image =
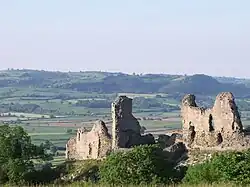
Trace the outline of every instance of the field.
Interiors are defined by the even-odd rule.
[[[57,147],[58,157],[57,154],[52,162],[55,165],[64,161],[64,155],[65,145],[69,138],[76,135],[76,130],[80,127],[85,127],[90,130],[95,122],[100,119],[104,120],[110,132],[111,128],[111,104],[104,108],[96,107],[77,106],[77,102],[87,101],[91,102],[108,101],[114,100],[117,95],[126,95],[131,98],[135,98],[137,97],[154,99],[158,95],[164,96],[164,94],[137,94],[129,93],[107,94],[89,94],[75,91],[47,89],[20,89],[12,88],[8,89],[2,88],[0,91],[4,96],[0,102],[4,107],[7,106],[11,109],[17,107],[18,112],[14,111],[2,112],[0,118],[0,123],[12,125],[19,125],[23,127],[31,137],[33,143],[39,145],[46,142],[47,140]],[[138,118],[140,125],[146,128],[146,133],[151,133],[157,136],[159,134],[165,133],[169,130],[181,128],[181,125],[179,115],[179,111],[164,112],[159,108],[140,108],[140,110],[134,109],[133,115]],[[58,99],[61,93],[69,95],[76,98],[75,99],[64,97]],[[7,92],[13,92],[9,95],[3,94]],[[169,100],[170,104],[175,102]],[[24,107],[26,111],[22,111]],[[36,111],[32,109],[36,107]]]
[[[146,129],[145,133],[151,133],[156,136],[160,134],[166,134],[171,130],[181,129],[181,124],[180,111],[170,107],[177,107],[181,102],[177,99],[168,97],[168,94],[160,94],[162,93],[152,94],[124,93],[111,94],[87,93],[77,91],[60,89],[24,88],[0,88],[0,97],[2,96],[0,103],[3,109],[0,116],[0,123],[14,125],[20,125],[26,130],[35,144],[39,145],[49,140],[50,143],[57,148],[57,152],[54,157],[53,164],[56,165],[64,161],[64,155],[65,145],[69,138],[76,135],[76,130],[80,127],[85,127],[90,130],[95,122],[100,119],[104,121],[110,132],[111,124],[111,107],[110,102],[114,100],[119,95],[125,95],[135,100],[140,97],[140,99],[133,108],[133,114]],[[243,122],[245,126],[250,126],[250,112],[241,110],[241,113]]]

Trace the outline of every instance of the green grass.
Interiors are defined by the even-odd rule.
[[[32,126],[24,127],[24,128],[28,133],[32,135],[39,134],[54,134],[56,133],[63,134],[67,132],[67,129],[77,129],[77,127],[68,127],[52,126],[40,126],[30,125]]]
[[[31,137],[31,141],[32,139],[33,143],[39,145],[47,140],[48,140],[54,144],[55,146],[64,147],[65,147],[66,144],[69,139],[73,136],[75,135],[70,134],[66,134],[66,133],[64,134],[56,135],[52,134],[42,135],[32,135]]]
[[[23,122],[20,124],[16,124],[23,127],[28,133],[31,137],[33,143],[39,145],[47,140],[49,140],[57,146],[64,147],[66,144],[69,138],[75,136],[75,133],[68,134],[67,131],[68,129],[72,129],[74,133],[74,131],[83,126],[89,129],[91,129],[94,123],[99,119],[105,120],[109,121],[111,117],[109,110],[103,110],[93,109],[92,112],[99,112],[100,114],[92,116],[90,112],[85,116],[69,116],[65,118],[39,119],[34,118]],[[155,113],[155,116],[160,117],[170,117],[166,120],[159,121],[153,120],[140,120],[140,125],[146,127],[148,133],[158,134],[159,133],[166,133],[167,130],[177,129],[181,127],[180,118],[175,118],[171,116],[177,116],[178,112],[174,112],[172,113]],[[148,112],[142,113],[133,113],[137,117],[139,116],[142,117],[144,116],[153,117],[149,115],[154,115],[154,113]],[[38,117],[40,114],[31,114],[27,116],[34,117]],[[9,120],[16,120],[16,117],[12,118],[11,116]],[[21,115],[27,115],[22,113],[15,113]],[[110,131],[110,124],[107,125]],[[109,113],[107,117],[104,116]],[[10,117],[5,117],[6,119]]]
[[[0,117],[0,121],[15,121],[18,119],[17,117],[7,117],[7,116],[6,117]],[[27,118],[23,118],[24,119],[26,120]],[[22,119],[22,118],[21,118]]]
[[[145,126],[148,129],[162,128],[171,129],[179,129],[181,127],[181,123],[177,121],[178,122],[174,121],[161,121],[147,120],[143,120],[141,121],[140,122],[141,126]]]
[[[30,187],[236,187],[237,185],[231,183],[209,184],[203,184],[191,185],[187,184],[165,185],[166,184],[158,185],[116,185],[100,184],[96,184],[84,182],[73,182],[69,184],[60,184],[40,185],[39,184],[35,185],[31,185]],[[15,187],[12,185],[6,185],[6,187]],[[250,185],[246,185],[246,187],[248,186]]]

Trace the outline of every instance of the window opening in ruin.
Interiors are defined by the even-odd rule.
[[[195,127],[191,125],[189,127],[190,141],[192,143],[194,141],[196,132],[195,131]]]
[[[78,133],[78,141],[80,141],[80,133]]]
[[[217,143],[220,144],[223,142],[223,138],[220,132],[219,134],[218,132],[217,137]]]
[[[90,143],[89,145],[89,154],[91,157],[92,153],[92,147]]]
[[[234,131],[235,130],[235,126],[233,121],[232,126],[232,130]]]
[[[210,132],[214,131],[214,127],[213,118],[211,114],[209,116],[209,132]]]

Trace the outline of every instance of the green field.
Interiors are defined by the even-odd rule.
[[[87,129],[91,129],[96,120],[101,119],[105,121],[110,121],[111,117],[109,113],[110,110],[98,110],[96,109],[91,111],[96,113],[94,114],[84,112],[81,116],[70,116],[54,118],[49,118],[47,115],[46,118],[42,118],[43,114],[17,113],[11,113],[11,115],[15,115],[15,117],[0,117],[0,121],[7,122],[14,121],[18,119],[21,120],[18,124],[10,124],[13,125],[19,125],[23,127],[28,133],[31,137],[33,143],[39,145],[47,140],[48,140],[56,146],[61,149],[65,148],[65,144],[66,144],[70,137],[75,136],[75,131],[80,127],[86,127]],[[154,116],[161,117],[168,117],[169,119],[164,121],[156,120],[140,120],[140,125],[146,127],[146,133],[150,133],[154,134],[165,133],[169,130],[173,129],[177,129],[181,127],[180,120],[181,119],[177,117],[179,112],[167,113],[163,113],[142,112],[133,114],[137,117],[150,117]],[[65,156],[55,156],[52,162],[55,165],[64,161]],[[111,132],[111,126],[109,123],[108,128]],[[86,109],[82,109],[82,111],[86,111]],[[22,114],[23,118],[19,118]],[[63,151],[60,152],[63,154]]]
[[[139,119],[140,124],[146,128],[146,133],[151,133],[156,136],[160,134],[165,134],[170,130],[181,129],[181,124],[180,111],[178,107],[180,104],[180,98],[171,96],[167,93],[125,93],[110,93],[86,92],[69,89],[57,88],[48,88],[24,87],[13,87],[9,86],[0,88],[0,124],[19,125],[23,127],[31,137],[33,143],[39,145],[48,140],[55,146],[58,147],[58,152],[60,152],[60,156],[55,156],[53,164],[61,163],[64,159],[64,153],[65,145],[70,137],[75,136],[76,130],[80,127],[85,127],[90,130],[95,122],[100,119],[106,122],[110,122],[111,118],[111,103],[119,95],[125,95],[133,99],[133,113],[135,117]],[[246,102],[239,106],[244,126],[250,126],[250,114],[245,105],[250,100],[246,99]],[[82,77],[76,74],[77,79],[85,81],[90,77],[94,77],[102,79],[102,74],[94,75],[90,73],[87,77]],[[111,131],[111,124],[107,124],[109,131]],[[239,102],[245,102],[242,98]],[[209,100],[204,103],[209,103]]]

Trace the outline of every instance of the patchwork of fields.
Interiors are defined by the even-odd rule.
[[[53,164],[58,164],[64,161],[64,153],[65,145],[70,137],[75,136],[76,130],[80,127],[85,127],[90,130],[95,122],[100,119],[106,122],[106,123],[110,132],[111,124],[111,115],[110,106],[105,104],[103,108],[97,105],[103,105],[103,102],[111,102],[119,95],[126,95],[129,97],[135,99],[140,98],[140,106],[134,107],[133,113],[138,119],[141,125],[145,127],[146,129],[145,133],[151,133],[156,136],[160,134],[165,134],[169,131],[174,130],[181,129],[180,111],[177,110],[158,107],[157,103],[163,103],[167,106],[171,105],[177,107],[180,103],[179,99],[169,98],[167,94],[139,94],[129,93],[107,94],[88,94],[81,92],[65,90],[45,89],[31,89],[1,88],[0,93],[1,97],[0,104],[3,108],[0,112],[0,123],[12,125],[19,125],[23,127],[31,137],[33,143],[39,145],[49,140],[56,148],[57,152],[54,157]],[[250,112],[246,111],[241,111],[243,121],[245,126],[250,126],[250,119],[248,118]],[[92,105],[85,105],[86,101]],[[12,112],[8,110],[16,110]]]

